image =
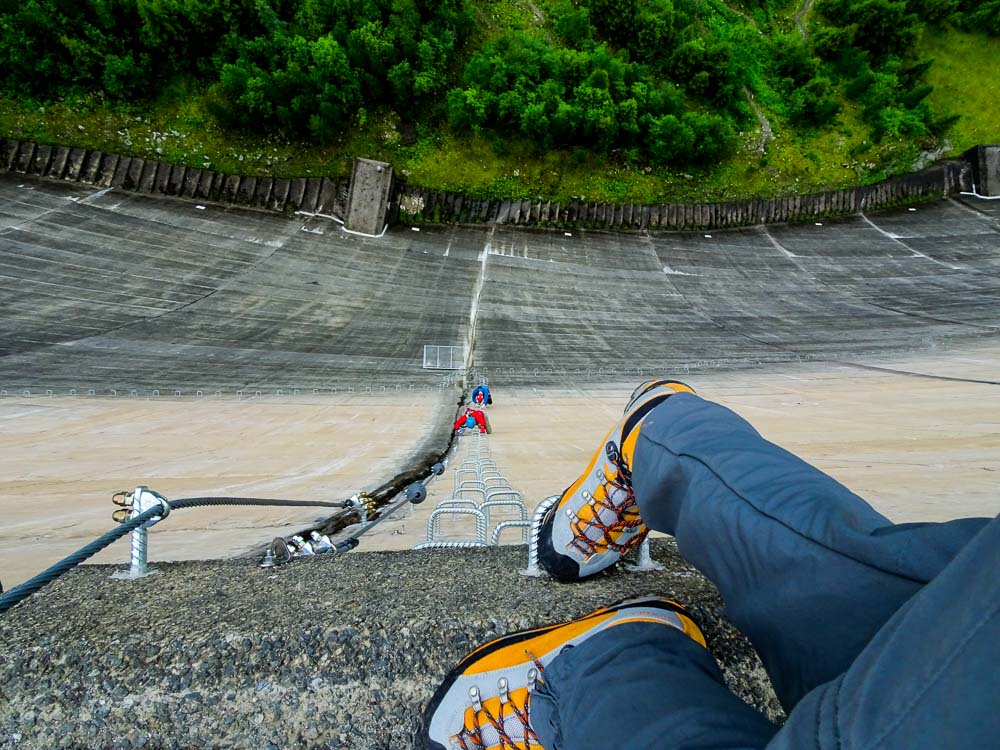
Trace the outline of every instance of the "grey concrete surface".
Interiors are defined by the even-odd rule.
[[[997,331],[998,220],[996,203],[963,196],[922,207],[844,220],[704,233],[666,233],[645,237],[576,231],[571,233],[510,230],[398,228],[377,241],[346,235],[333,223],[178,202],[4,175],[0,182],[0,275],[4,314],[0,329],[0,389],[69,391],[236,390],[426,387],[439,383],[440,374],[422,370],[420,356],[424,344],[462,345],[468,338],[472,301],[478,298],[475,366],[500,383],[558,382],[569,374],[585,381],[620,377],[624,368],[681,371],[932,348],[957,338],[991,336]]]
[[[1000,145],[980,145],[976,150],[976,157],[974,165],[974,172],[977,178],[977,191],[980,195],[987,196],[1000,197]]]
[[[302,389],[428,387],[439,384],[441,374],[421,369],[424,344],[460,345],[467,339],[470,307],[477,271],[478,235],[454,230],[397,233],[378,242],[342,233],[336,223],[168,202],[117,192],[99,192],[5,175],[0,178],[0,305],[0,388],[13,392],[25,389],[83,390],[205,390]],[[445,258],[439,247],[452,246]]]
[[[651,593],[678,599],[691,608],[735,691],[776,718],[780,714],[755,655],[736,631],[721,618],[717,593],[681,560],[670,542],[656,542],[653,555],[668,566],[665,572],[638,575],[615,571],[572,587],[522,576],[524,547],[458,552],[359,553],[297,562],[270,571],[239,561],[155,565],[157,574],[130,583],[111,579],[112,567],[92,566],[75,571],[0,619],[0,748],[305,748],[413,748],[422,708],[449,668],[475,646],[509,632],[571,618],[621,599]]]
[[[1000,278],[1000,232],[995,221],[967,203],[945,201],[918,208],[841,220],[706,233],[666,233],[645,238],[587,233],[537,233],[497,230],[492,238],[478,320],[475,365],[499,384],[610,380],[636,370],[681,373],[811,359],[831,360],[938,347],[950,341],[992,338],[1000,331]]]
[[[390,164],[370,159],[355,158],[347,206],[346,227],[352,231],[373,235],[381,234],[388,222],[388,210],[393,181],[393,171]]]

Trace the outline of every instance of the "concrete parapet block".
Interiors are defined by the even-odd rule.
[[[159,162],[155,175],[154,183],[151,190],[157,194],[163,195],[167,194],[167,188],[173,168],[172,165],[161,162]]]
[[[257,208],[264,209],[269,209],[271,193],[274,181],[273,177],[258,178],[253,197],[252,205]]]
[[[321,181],[318,200],[316,210],[317,213],[329,215],[337,215],[336,211],[337,191],[337,180],[334,178],[323,177]]]
[[[184,185],[187,168],[179,165],[171,165],[168,169],[164,170],[164,178],[162,186],[162,192],[167,195],[173,196],[180,195]]]
[[[303,178],[294,178],[290,182],[289,192],[287,198],[287,204],[286,209],[294,211],[299,210],[302,205],[306,187],[306,180]]]
[[[34,159],[35,153],[37,146],[32,142],[21,142],[13,161],[13,170],[22,173],[27,173],[30,165]]]
[[[111,181],[114,177],[119,161],[118,154],[106,154],[100,151],[98,151],[91,155],[94,166],[93,179],[87,181],[99,187],[111,187]]]
[[[510,201],[502,201],[499,208],[495,223],[500,224],[505,224],[509,222],[511,211],[511,205]]]
[[[198,195],[200,181],[203,175],[203,171],[199,169],[174,167],[171,172],[167,187],[168,193],[179,196],[189,198],[203,197]]]
[[[145,167],[145,160],[140,158],[133,158],[129,164],[125,179],[123,183],[120,187],[125,190],[132,191],[138,190],[140,184],[142,173]]]
[[[355,158],[348,197],[348,206],[345,218],[345,225],[349,230],[369,234],[380,234],[387,222],[392,192],[393,172],[391,165],[386,163],[368,159]]]
[[[647,227],[654,228],[660,228],[660,219],[662,206],[658,204],[649,207],[649,213],[647,221]]]
[[[147,160],[142,168],[137,181],[136,190],[143,193],[152,194],[157,174],[161,166],[160,162],[153,160]]]
[[[12,170],[20,146],[20,142],[12,139],[0,139],[0,170]]]
[[[347,213],[348,203],[350,192],[350,178],[342,178],[337,181],[336,213],[340,218],[345,217]],[[393,202],[393,211],[398,213],[399,209],[398,202]]]
[[[81,180],[82,170],[87,160],[87,150],[80,148],[71,148],[68,153],[66,167],[63,177],[66,180],[77,181]]]
[[[1000,196],[1000,144],[993,144],[979,146],[972,150],[973,158],[971,159],[973,180],[977,192],[981,195],[989,197]]]
[[[269,206],[272,210],[279,211],[284,211],[288,200],[290,185],[290,180],[282,178],[276,178],[272,186]]]
[[[34,157],[28,167],[28,173],[41,176],[45,175],[52,157],[52,147],[47,145],[38,145],[36,149]]]
[[[97,183],[100,177],[102,163],[106,154],[98,150],[87,152],[80,174],[80,181],[89,184],[93,185]]]
[[[68,147],[57,146],[53,149],[52,158],[44,174],[51,179],[61,179],[65,173],[70,151]]]
[[[223,178],[218,200],[229,203],[236,203],[241,177],[238,175],[227,175]]]
[[[202,175],[199,181],[199,192],[204,191],[206,200],[213,201],[224,201],[225,189],[229,176],[225,174],[212,171]]]
[[[116,188],[124,188],[126,180],[128,179],[128,172],[129,168],[132,164],[132,160],[126,156],[121,156],[115,165],[115,169],[111,174],[111,187]]]
[[[253,204],[257,181],[257,178],[252,176],[239,177],[235,193],[233,202],[242,206],[249,206]]]
[[[107,169],[111,172],[108,185],[115,188],[121,188],[126,178],[131,159],[130,157],[118,156],[116,154],[113,165],[109,162]]]
[[[322,178],[307,178],[305,190],[303,196],[303,202],[299,209],[309,213],[316,213],[318,209],[319,201],[322,188]]]

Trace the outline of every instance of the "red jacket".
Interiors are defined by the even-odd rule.
[[[461,429],[467,425],[467,418],[471,415],[482,432],[488,431],[488,424],[484,412],[478,409],[466,408],[465,412],[456,420],[454,427],[455,430]]]

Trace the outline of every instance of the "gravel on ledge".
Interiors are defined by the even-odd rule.
[[[152,564],[155,574],[139,580],[112,579],[116,566],[80,566],[0,618],[0,748],[339,748],[414,748],[424,705],[447,671],[474,647],[509,632],[567,619],[624,598],[646,594],[664,595],[690,607],[734,691],[776,721],[783,717],[759,661],[745,639],[724,618],[717,590],[680,557],[672,540],[654,540],[653,557],[667,568],[659,573],[635,573],[619,568],[573,586],[521,575],[527,558],[524,546],[467,550],[349,553],[294,561],[280,568],[262,569],[252,560],[232,560]]]

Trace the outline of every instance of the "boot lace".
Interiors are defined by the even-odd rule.
[[[488,750],[494,748],[501,750],[542,750],[536,734],[529,724],[530,694],[542,681],[540,675],[545,670],[540,661],[527,650],[525,652],[535,665],[529,672],[529,686],[510,692],[507,678],[500,678],[498,682],[499,697],[483,701],[477,687],[472,687],[469,692],[471,708],[467,710],[466,724],[460,732],[452,737],[453,746],[458,750]]]
[[[640,545],[646,537],[648,530],[640,516],[631,482],[631,472],[614,443],[609,441],[605,451],[613,468],[610,476],[600,467],[596,471],[603,497],[585,494],[585,499],[589,499],[589,518],[580,518],[579,513],[569,522],[574,535],[570,544],[588,557],[601,552],[612,551],[623,554]],[[610,511],[613,515],[609,523],[602,519],[602,511]],[[600,533],[599,538],[592,538],[592,529],[597,529]],[[624,541],[619,541],[623,535],[627,537]]]

